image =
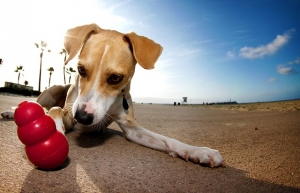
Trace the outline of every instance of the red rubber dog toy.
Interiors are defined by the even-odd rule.
[[[14,116],[15,122],[18,127],[17,133],[20,140],[25,146],[25,150],[28,158],[34,165],[41,169],[53,169],[61,165],[66,159],[68,155],[69,150],[69,146],[67,140],[63,134],[57,131],[54,120],[48,115],[46,115],[42,107],[38,103],[25,101],[20,103],[15,111]]]

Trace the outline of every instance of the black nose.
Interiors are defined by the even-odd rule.
[[[75,114],[75,117],[74,117],[78,123],[82,124],[83,125],[88,125],[92,124],[94,117],[94,115],[86,112],[87,111],[81,110],[77,110]]]

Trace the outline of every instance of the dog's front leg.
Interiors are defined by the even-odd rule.
[[[56,129],[63,134],[68,130],[72,128],[75,123],[75,121],[72,116],[71,112],[67,111],[66,110],[59,107],[52,107],[49,111],[48,113],[54,121],[56,126]]]
[[[125,133],[126,138],[131,141],[144,146],[158,150],[168,153],[171,157],[180,157],[187,161],[189,160],[193,162],[205,165],[209,165],[211,167],[216,167],[225,166],[223,159],[218,150],[211,149],[207,147],[199,147],[193,146],[186,144],[174,139],[155,133],[137,125],[134,119],[119,119],[117,122],[121,128]]]
[[[74,84],[69,87],[68,88],[67,96],[66,97],[65,104],[63,109],[60,107],[52,107],[49,111],[48,113],[52,118],[55,121],[56,127],[57,130],[64,134],[66,131],[67,130],[72,129],[74,125],[76,122],[72,114],[72,106],[77,96],[78,91],[77,88],[76,84]]]

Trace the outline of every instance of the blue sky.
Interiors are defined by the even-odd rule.
[[[51,66],[55,69],[52,80],[52,84],[63,84],[62,65],[63,57],[57,53],[62,49],[64,32],[69,28],[89,23],[97,23],[101,28],[112,29],[125,33],[133,31],[140,35],[147,36],[163,46],[164,50],[154,70],[145,70],[137,65],[131,92],[135,102],[147,102],[170,103],[183,101],[181,97],[187,96],[190,103],[213,102],[235,100],[239,102],[251,102],[280,100],[300,98],[300,0],[248,1],[228,1],[214,0],[206,1],[156,0],[102,1],[98,0],[74,1],[0,1],[1,12],[0,51],[0,57],[5,61],[0,68],[0,87],[6,81],[17,82],[17,73],[13,72],[17,65],[23,65],[25,70],[20,82],[28,80],[30,85],[37,89],[39,61],[39,53],[33,43],[38,42],[42,39],[48,42],[48,47],[52,51],[44,55],[43,82],[42,89],[47,86],[49,73],[45,70]],[[74,60],[69,66],[77,66]]]

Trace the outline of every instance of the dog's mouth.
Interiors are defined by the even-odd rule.
[[[106,114],[103,118],[99,120],[99,121],[88,116],[94,116],[92,115],[84,115],[87,121],[85,122],[89,124],[87,124],[80,122],[79,123],[77,119],[81,120],[81,118],[74,119],[74,121],[73,130],[78,133],[86,133],[97,132],[102,130],[108,127],[114,120],[109,114]],[[96,121],[95,122],[94,124],[92,120]],[[79,117],[79,114],[78,115]]]
[[[75,121],[80,124],[85,126],[89,126],[100,125],[101,127],[105,127],[109,125],[113,120],[112,116],[107,113],[105,113],[102,115],[96,117],[96,114],[94,113],[88,112],[86,111],[86,107],[84,104],[81,108],[76,110],[74,116]]]

